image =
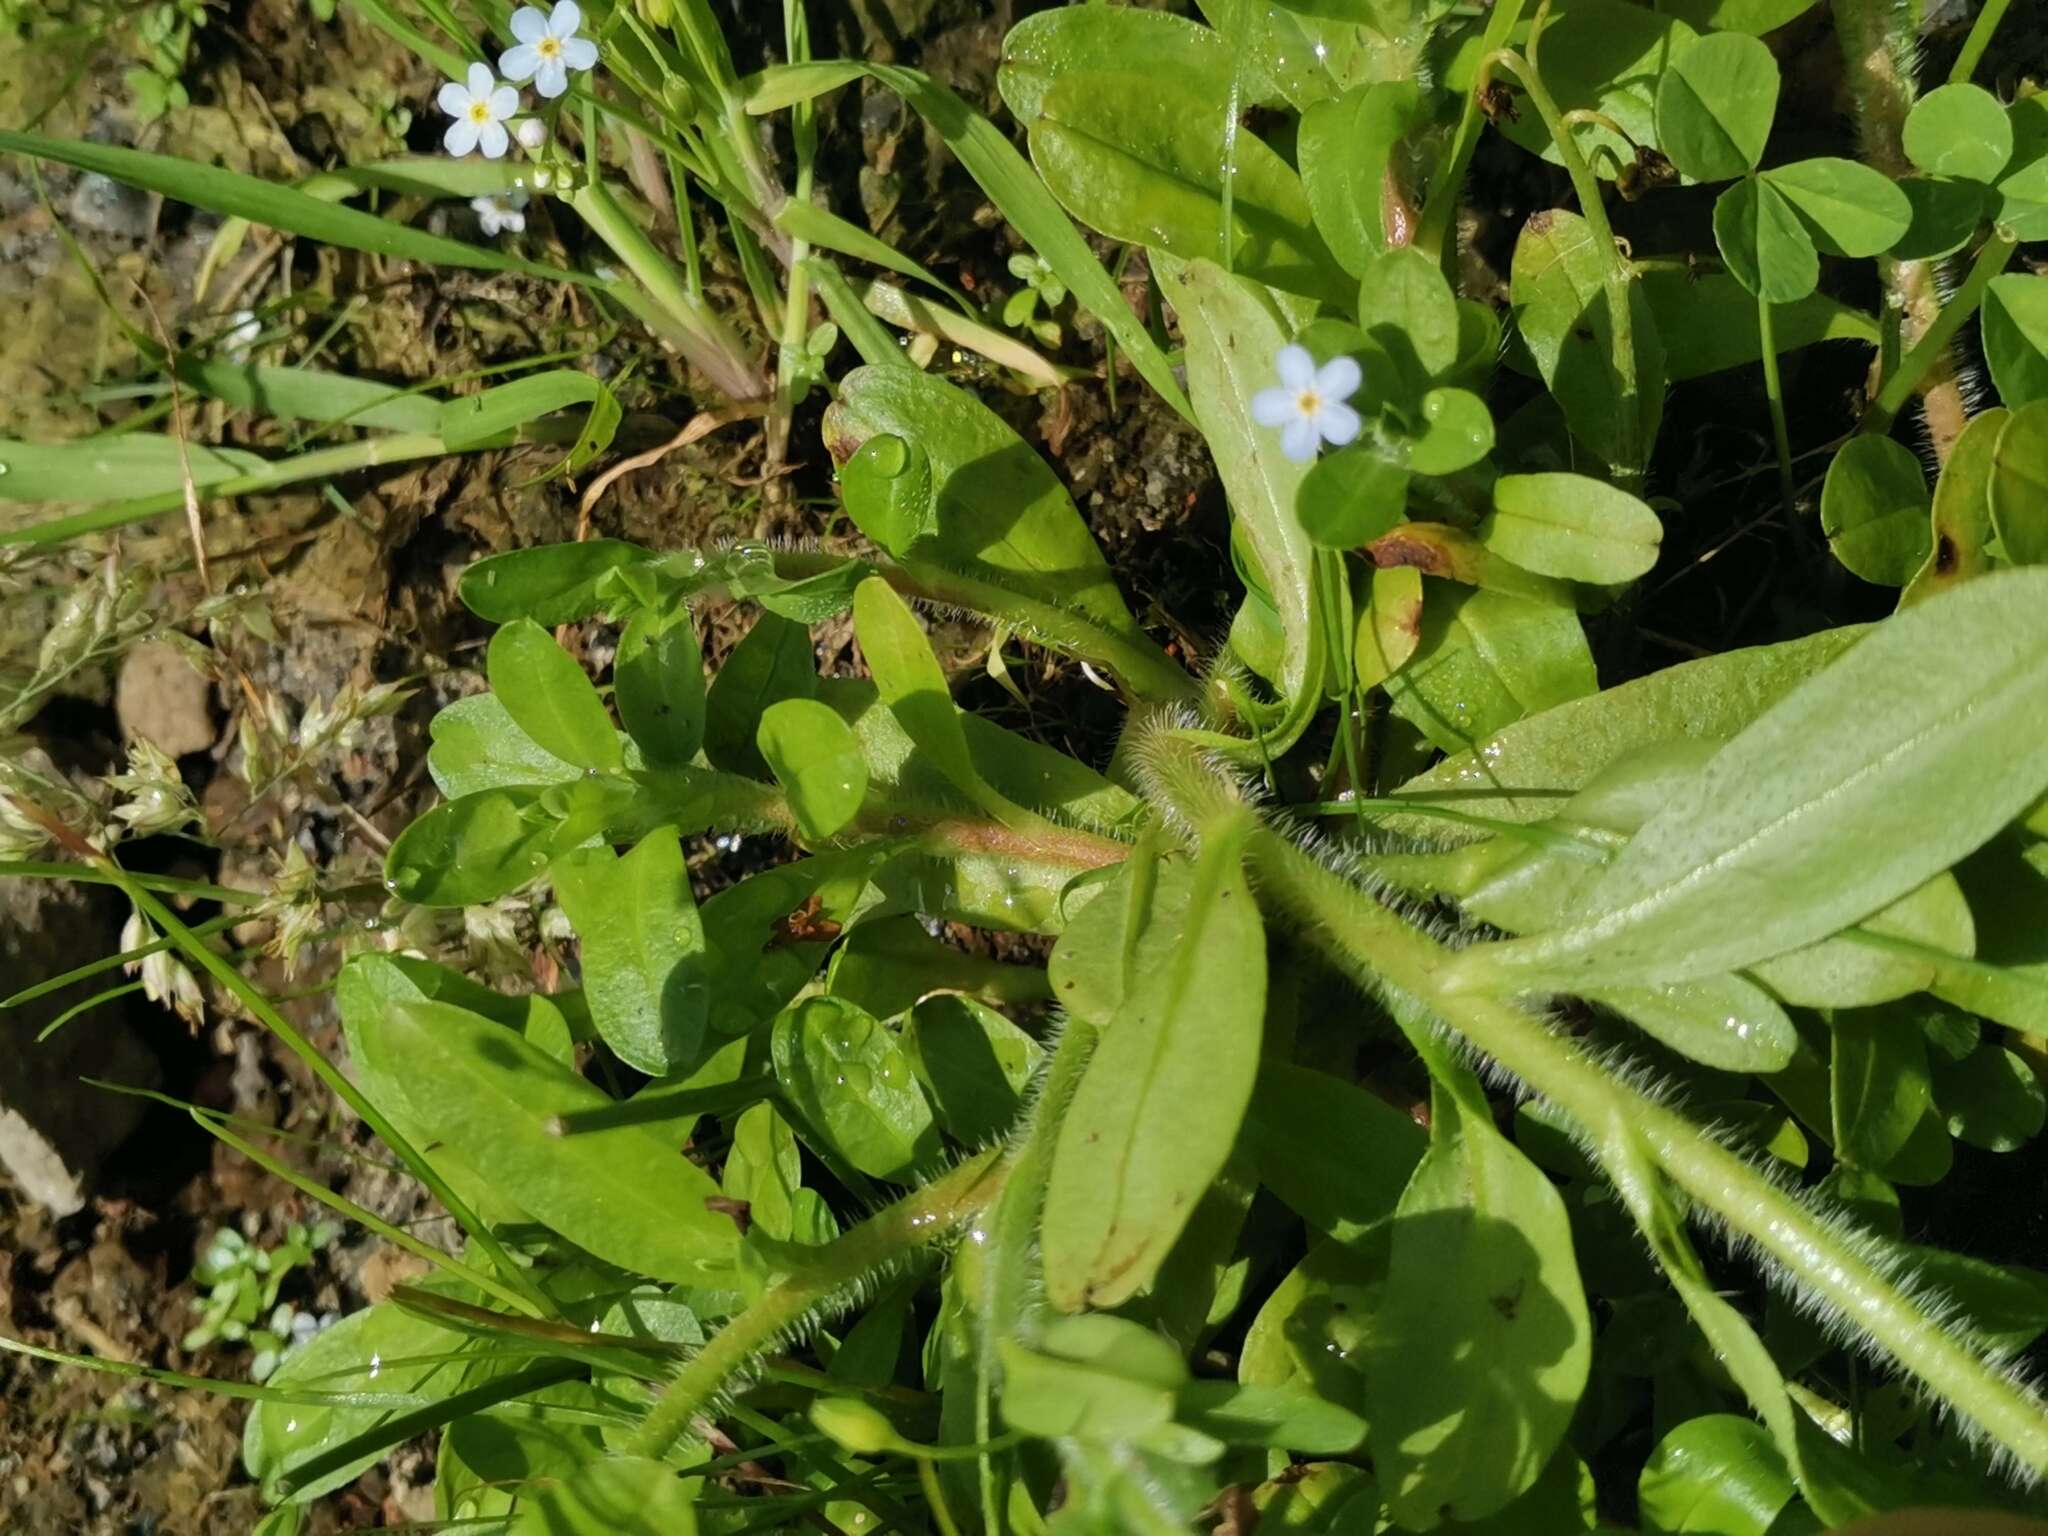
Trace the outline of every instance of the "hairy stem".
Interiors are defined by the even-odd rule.
[[[1301,932],[1336,962],[1409,998],[1576,1121],[1597,1148],[1632,1136],[1700,1213],[1773,1260],[1781,1276],[1832,1310],[2035,1473],[2048,1472],[2048,1416],[2039,1402],[1943,1325],[1938,1309],[1902,1288],[1864,1249],[1686,1117],[1619,1079],[1587,1050],[1508,998],[1459,989],[1453,975],[1457,957],[1275,833],[1262,830],[1247,847],[1264,898],[1301,920]]]
[[[1913,172],[1903,147],[1903,125],[1918,96],[1913,72],[1917,48],[1917,6],[1899,4],[1897,0],[1834,0],[1833,13],[1855,110],[1863,161],[1895,183]],[[1939,463],[1945,463],[1968,418],[1955,354],[1944,343],[1926,363],[1915,382],[1931,447]],[[1912,352],[1937,322],[1941,306],[1933,262],[1879,257],[1886,303],[1899,317],[1903,348]]]
[[[808,1318],[852,1301],[851,1291],[860,1280],[895,1261],[942,1240],[999,1196],[1010,1168],[995,1151],[967,1161],[819,1250],[813,1263],[769,1288],[757,1301],[733,1318],[682,1368],[650,1410],[625,1453],[658,1458],[687,1433],[691,1424],[764,1352]]]
[[[1991,282],[2005,270],[2019,244],[2003,227],[1986,240],[1962,286],[1940,310],[1884,384],[1859,430],[1884,434],[1924,379],[1930,379],[1952,361],[1951,345],[1962,324],[1978,309]]]

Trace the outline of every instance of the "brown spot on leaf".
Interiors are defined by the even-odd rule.
[[[1945,532],[1937,536],[1935,551],[1935,569],[1937,573],[1945,575],[1953,573],[1959,563],[1959,553],[1953,539]]]
[[[1449,564],[1445,551],[1434,541],[1416,537],[1406,530],[1398,528],[1366,546],[1366,551],[1379,568],[1414,567],[1427,574],[1441,576],[1448,574]]]

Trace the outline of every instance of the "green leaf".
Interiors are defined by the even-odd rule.
[[[935,1158],[940,1148],[931,1109],[895,1033],[844,998],[814,997],[798,1003],[777,1018],[770,1041],[777,1082],[813,1132],[855,1168],[875,1178],[906,1182]]]
[[[1362,548],[1404,520],[1409,478],[1407,471],[1383,458],[1370,448],[1354,446],[1319,458],[1309,470],[1298,491],[1295,514],[1306,536],[1319,547],[1343,550]]]
[[[1981,314],[1982,339],[1986,360],[2000,397],[2007,407],[2016,408],[2048,397],[2048,276],[2009,273],[1993,278],[1984,296]]]
[[[1915,103],[1903,126],[1903,148],[1914,164],[1929,175],[1963,178],[1984,183],[1995,182],[2011,158],[2014,142],[2013,128],[2004,105],[1988,91],[1974,84],[1959,82],[1939,86]]]
[[[2011,227],[2017,238],[2030,241],[2048,238],[2048,100],[2039,94],[2017,98],[2007,110],[2013,133],[2013,154],[1997,187],[1999,196],[1998,219]]]
[[[1998,436],[1993,455],[1988,491],[1990,519],[1999,543],[1999,553],[2010,563],[2025,565],[2048,564],[2048,400],[2038,400],[2014,410]]]
[[[1821,156],[1765,171],[1760,180],[1792,207],[1821,251],[1837,256],[1868,257],[1888,251],[1910,228],[1913,218],[1912,204],[1892,180],[1861,162]]]
[[[1177,275],[1161,271],[1162,286],[1181,317],[1188,344],[1188,379],[1196,415],[1216,464],[1234,516],[1233,537],[1244,541],[1279,619],[1283,642],[1278,683],[1289,709],[1267,750],[1280,752],[1305,729],[1321,690],[1326,662],[1321,625],[1314,614],[1314,550],[1294,511],[1309,468],[1283,456],[1277,434],[1257,426],[1250,414],[1250,398],[1272,383],[1274,359],[1290,337],[1266,292],[1208,262],[1195,262]]]
[[[1371,83],[1313,105],[1302,116],[1298,132],[1297,155],[1302,182],[1316,227],[1346,271],[1356,275],[1387,245],[1383,213],[1393,156],[1400,143],[1424,118],[1422,90],[1412,81],[1394,80]],[[1051,14],[1105,14],[1099,8]]]
[[[651,563],[656,557],[640,546],[620,540],[598,539],[511,551],[482,559],[465,568],[458,582],[458,595],[472,612],[492,623],[503,624],[522,618],[550,627],[591,618],[602,609],[601,585],[611,573]]]
[[[819,682],[810,634],[806,625],[764,611],[718,670],[707,691],[703,751],[713,767],[761,778],[772,776],[757,744],[758,725],[768,708],[783,699],[816,697]]]
[[[917,476],[916,453],[927,457],[932,503],[923,523],[909,529],[899,548],[884,527],[861,526],[900,559],[934,565],[1080,613],[1117,636],[1143,640],[1095,540],[1058,477],[1004,422],[971,394],[946,381],[912,369],[861,367],[843,377],[824,431],[843,457],[848,448],[887,434],[901,439],[916,451],[906,456],[905,473]],[[849,488],[866,480],[856,472]]]
[[[693,1286],[727,1283],[738,1237],[730,1220],[705,1206],[717,1187],[656,1128],[604,1114],[615,1102],[577,1074],[496,1022],[443,1002],[398,1002],[356,1023],[361,1049],[391,1081],[404,1083],[407,1118],[447,1145],[529,1215],[597,1257],[637,1274]],[[576,1119],[600,1121],[605,1128],[562,1130]]]
[[[456,701],[436,713],[430,725],[429,770],[438,789],[451,800],[489,789],[566,783],[581,777],[584,770],[548,752],[519,728],[496,695],[487,692]]]
[[[522,1497],[520,1514],[507,1529],[507,1536],[695,1536],[698,1527],[694,1502],[687,1485],[675,1468],[659,1460],[614,1455],[584,1466],[563,1482],[538,1482]]]
[[[1562,601],[1438,585],[1427,587],[1419,645],[1412,659],[1386,685],[1393,710],[1446,752],[1461,752],[1517,720],[1598,688],[1592,658],[1576,613]]]
[[[1414,1120],[1370,1092],[1334,1076],[1268,1057],[1262,1062],[1244,1128],[1245,1140],[1257,1165],[1259,1180],[1313,1227],[1341,1242],[1354,1243],[1390,1216],[1425,1149],[1426,1136]]]
[[[1898,182],[1899,190],[1906,196],[1911,212],[1911,222],[1905,234],[1892,244],[1890,253],[1899,260],[1930,260],[1959,251],[1973,240],[1989,211],[1997,205],[1994,193],[1978,183],[1954,179],[1915,176]]]
[[[609,444],[623,413],[608,387],[589,374],[563,369],[533,374],[475,395],[446,401],[441,408],[438,432],[453,453],[510,442],[518,429],[573,405],[586,404],[591,407],[585,430],[560,468],[569,472],[580,468]]]
[[[1653,1451],[1641,1474],[1637,1498],[1645,1536],[1766,1536],[1778,1514],[1793,1499],[1796,1488],[1766,1429],[1749,1418],[1715,1413],[1686,1421],[1667,1433]]]
[[[1372,1463],[1396,1521],[1423,1530],[1445,1517],[1481,1520],[1532,1487],[1559,1445],[1587,1380],[1592,1333],[1564,1205],[1554,1186],[1485,1120],[1448,1091],[1436,1093],[1430,1148],[1408,1184],[1395,1214],[1386,1295],[1374,1318],[1367,1378]]]
[[[237,217],[322,244],[437,266],[517,273],[548,279],[596,284],[599,280],[428,233],[254,177],[174,156],[32,134],[0,131],[0,153],[20,153],[102,175],[221,215]]]
[[[1056,81],[1040,100],[1040,114],[1028,130],[1032,160],[1048,187],[1073,216],[1111,238],[1159,248],[1186,261],[1227,258],[1232,271],[1292,293],[1346,305],[1353,283],[1315,229],[1310,204],[1298,177],[1278,154],[1253,134],[1234,132],[1227,98],[1206,97],[1174,78],[1146,72],[1101,70]],[[1229,216],[1225,219],[1223,166],[1231,164]]]
[[[397,1439],[413,1437],[401,1429],[379,1445],[377,1428],[398,1422],[410,1411],[507,1373],[504,1361],[466,1358],[464,1337],[386,1301],[349,1314],[289,1354],[265,1384],[280,1391],[305,1390],[362,1395],[362,1403],[258,1401],[251,1408],[243,1433],[243,1464],[272,1500],[306,1503],[347,1484],[387,1454]],[[361,1440],[363,1448],[357,1455],[335,1462],[336,1450]]]
[[[1649,8],[1616,0],[1563,0],[1553,6],[1541,39],[1541,76],[1560,113],[1589,110],[1611,120],[1621,131],[1585,117],[1572,121],[1571,134],[1597,176],[1610,179],[1637,166],[1638,145],[1655,151],[1660,144],[1656,110],[1657,91],[1673,58],[1695,39],[1694,28],[1672,14],[1672,7]],[[1552,164],[1561,164],[1559,152],[1536,111],[1523,111],[1520,121],[1502,125],[1504,135]],[[1524,8],[1518,42],[1532,10]]]
[[[1985,576],[1898,614],[1750,724],[1624,849],[1589,893],[1575,926],[1553,936],[1500,946],[1497,964],[1518,971],[1610,980],[1681,980],[1747,965],[1824,937],[1886,905],[1983,844],[2048,787],[2048,760],[2033,760],[2015,747],[2048,729],[2048,573],[2012,572]],[[1924,808],[1937,803],[1951,809],[1931,823]]]
[[[909,557],[916,544],[938,532],[939,521],[930,456],[924,450],[891,433],[879,433],[865,440],[838,472],[842,505],[857,527],[884,550],[899,560]]]
[[[1741,32],[1759,36],[1773,31],[1813,8],[1817,0],[1673,0],[1665,9],[1671,14],[1684,20],[1700,31]]]
[[[1423,584],[1420,572],[1412,567],[1375,568],[1371,578],[1370,599],[1360,613],[1352,657],[1354,684],[1362,691],[1382,686],[1411,659],[1420,641],[1423,611]]]
[[[1345,89],[1387,76],[1379,51],[1385,45],[1356,26],[1302,15],[1263,0],[1199,0],[1202,13],[1224,38],[1242,75],[1244,101],[1255,104],[1271,98],[1273,105],[1282,99],[1301,112]]]
[[[1722,32],[1699,37],[1680,51],[1659,82],[1656,101],[1658,144],[1681,173],[1703,183],[1743,177],[1759,164],[1775,115],[1780,87],[1780,71],[1769,48],[1753,36]]]
[[[794,1241],[797,1233],[797,1202],[802,1189],[802,1163],[796,1135],[771,1103],[760,1102],[744,1110],[733,1123],[732,1140],[721,1174],[721,1190],[730,1198],[748,1202],[750,1226],[756,1226],[780,1242]]]
[[[1996,446],[2010,412],[1995,407],[1973,416],[1953,445],[1936,486],[1932,505],[1930,545],[1926,561],[1900,598],[1903,608],[1980,574],[1990,563],[1988,549],[1993,537],[1989,496]]]
[[[279,420],[302,420],[324,425],[351,425],[366,429],[412,433],[437,433],[443,401],[415,387],[401,387],[316,369],[180,357],[177,375],[189,386],[236,407]]]
[[[1117,1017],[1106,1028],[1059,1130],[1046,1189],[1042,1236],[1047,1297],[1062,1311],[1117,1305],[1148,1286],[1231,1152],[1248,1104],[1261,1046],[1266,986],[1266,945],[1259,915],[1244,879],[1235,829],[1216,827],[1203,840],[1184,921],[1164,962],[1133,974]],[[1134,954],[1146,947],[1154,915],[1141,909],[1129,917],[1125,940]]]
[[[1663,530],[1660,519],[1644,502],[1624,491],[1585,476],[1552,473],[1502,476],[1493,487],[1493,509],[1477,530],[1480,540],[1490,550],[1529,570],[1563,579],[1605,585],[1625,583],[1647,573],[1657,560]]]
[[[992,1144],[1016,1125],[1024,1104],[1023,1094],[1044,1052],[1033,1039],[989,1006],[955,993],[936,993],[915,1003],[902,1036],[914,1071],[929,1093],[942,1126],[955,1141],[970,1148]]]
[[[492,901],[538,876],[562,845],[562,821],[542,807],[540,787],[503,787],[463,795],[415,819],[394,842],[386,857],[385,878],[398,896],[419,906],[458,907]]]
[[[1837,1154],[1844,1161],[1875,1172],[1888,1173],[1933,1107],[1925,1038],[1916,1012],[1909,1005],[1893,1004],[1870,1008],[1837,1011],[1830,1020],[1832,1137]]]
[[[1958,1063],[1936,1056],[1931,1062],[1933,1095],[1946,1120],[1951,1135],[1967,1144],[1995,1152],[2012,1152],[2039,1134],[2048,1115],[2048,1095],[2026,1058],[1992,1041],[1985,1041]]]
[[[881,698],[918,751],[968,800],[1007,825],[1031,818],[990,786],[975,762],[945,678],[923,629],[907,604],[881,577],[870,577],[857,589],[854,602],[855,632]]]
[[[1911,450],[1891,439],[1865,434],[1850,438],[1830,463],[1821,496],[1821,523],[1837,559],[1859,578],[1882,585],[1904,586],[1930,555],[1930,496],[1918,458]]]
[[[1563,210],[1543,210],[1530,216],[1517,239],[1512,260],[1511,299],[1514,322],[1541,376],[1563,410],[1573,434],[1620,476],[1641,473],[1658,434],[1665,390],[1665,349],[1659,338],[1659,322],[1642,282],[1627,283],[1633,385],[1626,385],[1615,367],[1615,322],[1610,253],[1600,250],[1584,218]]]
[[[1603,768],[1627,755],[1660,743],[1686,739],[1723,740],[1732,736],[1867,633],[1863,628],[1846,627],[1775,645],[1746,648],[1674,666],[1531,716],[1401,785],[1401,793],[1456,792],[1459,807],[1474,814],[1520,822],[1539,820],[1555,812],[1563,795],[1581,789]],[[1446,836],[1444,823],[1417,819],[1390,825],[1422,835]]]
[[[826,991],[848,998],[879,1018],[894,1018],[935,993],[959,994],[994,1006],[1034,1003],[1050,999],[1044,972],[1035,966],[1012,964],[964,951],[930,934],[917,914],[905,913],[891,917],[876,917],[860,922],[834,952]]]
[[[1242,1385],[1226,1381],[1204,1380],[1189,1383],[1179,1392],[1177,1418],[1186,1425],[1227,1444],[1262,1446],[1313,1455],[1344,1455],[1361,1445],[1368,1429],[1363,1418],[1301,1386]]]
[[[1717,247],[1730,271],[1747,291],[1772,304],[1793,303],[1812,295],[1819,279],[1818,253],[1804,223],[1783,195],[1769,181],[1747,176],[1727,189],[1715,203],[1713,219]]]
[[[782,785],[803,836],[814,842],[833,838],[857,815],[868,790],[868,770],[857,739],[839,715],[825,704],[810,699],[794,698],[774,702],[762,713],[756,742],[778,783]]]
[[[1234,71],[1233,53],[1218,33],[1186,18],[1148,10],[1090,6],[1059,8],[1029,16],[1018,22],[1003,38],[997,84],[1006,106],[1019,125],[1029,130],[1038,121],[1047,92],[1062,79],[1100,72],[1104,59],[1143,59],[1148,66],[1218,101],[1229,95]]]
[[[0,440],[0,459],[7,471],[0,479],[0,500],[41,502],[114,501],[182,490],[187,463],[194,486],[231,480],[265,466],[266,459],[240,450],[189,444],[182,449],[177,438],[137,432],[97,436],[57,444]]]
[[[1417,473],[1444,477],[1469,469],[1485,460],[1495,445],[1493,416],[1480,396],[1463,388],[1442,387],[1429,390],[1422,403],[1424,431],[1409,444],[1409,467]]]
[[[581,941],[582,975],[592,1020],[600,1036],[627,1065],[650,1076],[666,1076],[695,1064],[704,1048],[709,1006],[708,960],[703,926],[697,910],[679,836],[672,827],[650,832],[621,858],[606,845],[579,849],[558,858],[550,869],[556,895]]]
[[[1944,873],[1864,920],[1855,931],[1756,964],[1750,972],[1779,998],[1798,1005],[1829,1008],[1871,1006],[1933,987],[1950,959],[1971,954],[1975,946],[1974,926],[1968,905],[1954,876]],[[1906,948],[1891,948],[1870,941],[1875,937],[1906,940]]]
[[[649,764],[681,767],[693,761],[705,736],[707,707],[703,660],[689,608],[679,605],[666,614],[642,613],[633,619],[622,634],[614,662],[614,696],[622,722]]]
[[[1397,372],[1419,396],[1430,382],[1452,370],[1461,356],[1461,321],[1454,294],[1436,264],[1410,245],[1394,246],[1372,258],[1364,267],[1356,298],[1358,324],[1372,342],[1391,359]]]
[[[867,74],[866,66],[860,60],[838,60],[826,59],[773,65],[744,77],[738,83],[738,94],[746,112],[751,115],[766,115],[815,99]]]
[[[1721,1071],[1767,1073],[1782,1070],[1795,1055],[1799,1039],[1790,1019],[1765,991],[1739,976],[1728,975],[1653,987],[1613,987],[1591,991],[1588,998],[1616,1011],[1655,1040],[1691,1060]]]
[[[516,724],[544,750],[565,761],[602,772],[619,770],[623,762],[618,734],[598,692],[577,661],[564,650],[547,630],[530,619],[519,619],[500,627],[489,645],[487,669],[492,689]]]

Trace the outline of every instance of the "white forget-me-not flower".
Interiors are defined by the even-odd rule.
[[[582,17],[576,0],[558,0],[550,14],[526,5],[514,13],[509,24],[518,44],[501,55],[500,69],[512,81],[531,80],[542,98],[557,98],[568,90],[568,70],[590,70],[597,63],[600,51],[594,42],[577,36]]]
[[[436,101],[442,111],[454,118],[444,135],[444,146],[449,154],[461,157],[480,147],[485,157],[495,159],[504,156],[509,146],[509,134],[504,124],[518,108],[518,92],[509,85],[500,85],[485,64],[470,64],[466,83],[451,81],[442,86]]]
[[[1277,353],[1275,367],[1280,383],[1255,395],[1251,403],[1252,416],[1262,426],[1281,429],[1282,450],[1291,461],[1304,462],[1314,459],[1322,441],[1339,447],[1356,439],[1363,425],[1358,412],[1344,402],[1360,387],[1363,372],[1355,359],[1340,355],[1318,369],[1307,348],[1291,343]]]

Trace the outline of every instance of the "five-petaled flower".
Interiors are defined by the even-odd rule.
[[[484,156],[494,159],[504,156],[510,144],[505,122],[518,108],[518,93],[511,86],[499,84],[485,64],[470,64],[466,84],[452,81],[442,85],[437,101],[440,108],[454,119],[444,135],[444,146],[450,155],[463,156],[480,147]]]
[[[502,55],[499,68],[512,81],[532,80],[542,98],[557,98],[567,91],[569,70],[590,70],[598,62],[599,50],[595,43],[577,36],[582,17],[576,0],[558,0],[550,14],[525,5],[513,13],[509,26],[518,43]]]
[[[525,227],[524,211],[529,201],[529,194],[518,187],[503,193],[476,197],[470,201],[485,237],[495,237],[503,232],[522,233]]]
[[[1251,402],[1252,417],[1262,426],[1282,429],[1281,449],[1290,460],[1304,463],[1316,457],[1321,441],[1340,447],[1358,438],[1362,423],[1358,412],[1344,402],[1358,389],[1363,379],[1359,363],[1347,356],[1336,357],[1318,369],[1310,352],[1298,343],[1282,347],[1274,362],[1280,385],[1260,391]]]

